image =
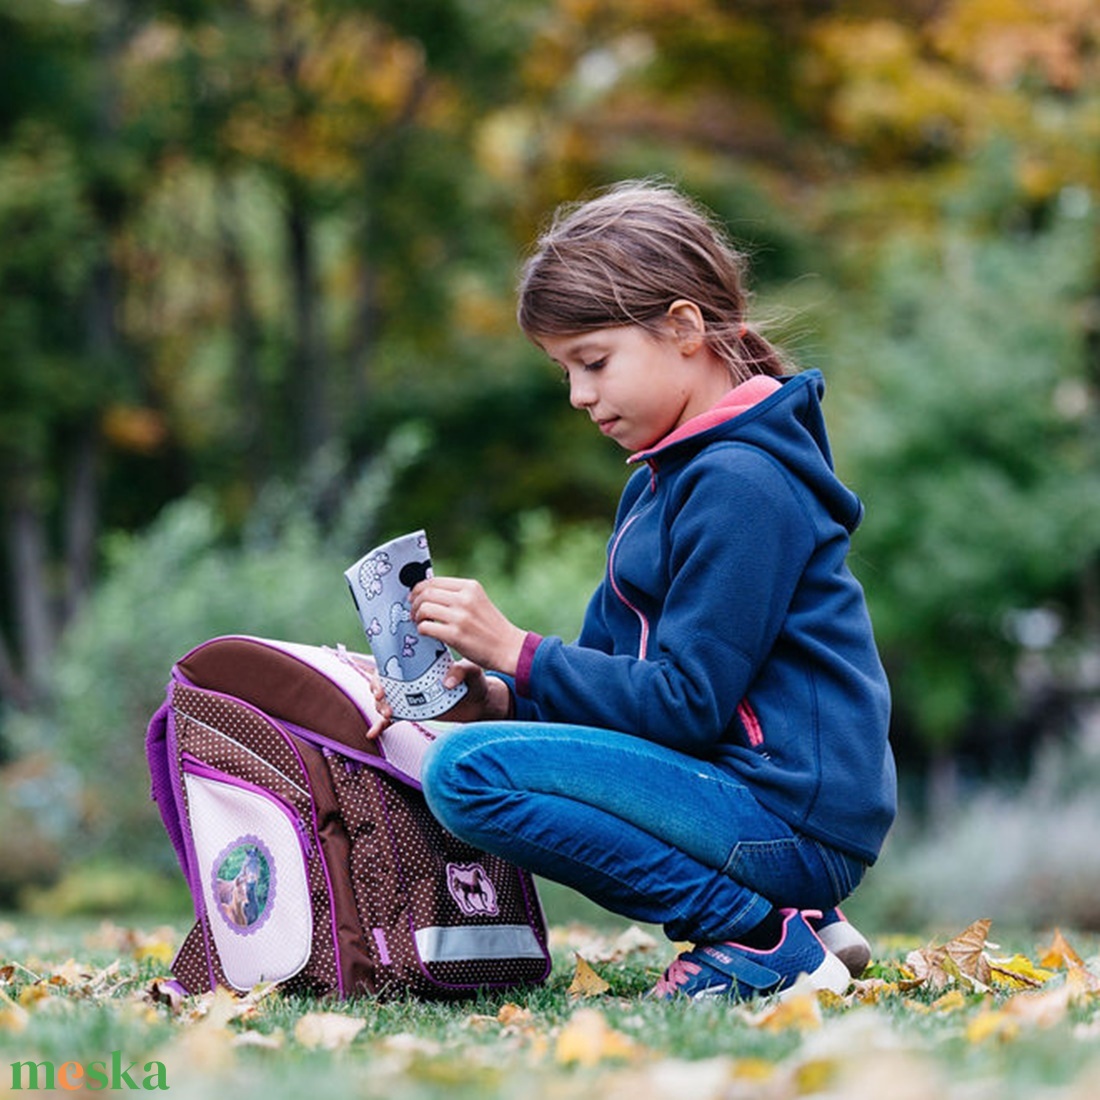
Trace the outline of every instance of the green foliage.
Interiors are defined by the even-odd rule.
[[[95,258],[96,244],[94,223],[81,194],[79,172],[72,150],[52,128],[27,126],[9,145],[0,147],[0,257],[0,295],[4,303],[0,323],[0,455],[18,455],[15,461],[40,460],[49,454],[50,435],[88,405],[92,384],[82,357],[82,341],[77,318]]]
[[[231,539],[214,503],[197,493],[168,506],[148,530],[140,534],[117,533],[107,544],[108,571],[87,609],[69,631],[56,659],[53,706],[29,715],[7,715],[5,734],[20,750],[51,753],[59,762],[39,786],[76,773],[77,786],[59,787],[48,822],[31,806],[21,807],[31,829],[39,829],[56,842],[73,834],[79,838],[64,844],[64,862],[71,863],[105,847],[122,860],[165,865],[168,853],[154,807],[149,802],[142,732],[160,702],[172,663],[195,644],[218,634],[245,633],[309,642],[358,644],[361,638],[342,572],[374,533],[394,476],[423,443],[412,429],[395,433],[376,461],[349,478],[342,464],[323,454],[296,485],[271,485],[241,539]]]
[[[1018,613],[1041,607],[1053,613],[1066,643],[1097,626],[1080,618],[1079,586],[1094,566],[1100,546],[1100,414],[1088,378],[1085,341],[1071,322],[1092,276],[1091,224],[1068,218],[1038,235],[994,241],[954,233],[938,246],[893,248],[876,274],[868,312],[849,312],[835,342],[839,431],[834,432],[839,464],[867,504],[867,519],[856,539],[855,564],[867,587],[878,635],[889,659],[900,706],[930,744],[952,743],[966,723],[1014,696],[1014,663],[1028,640],[1013,632]]]
[[[340,490],[341,464],[318,462],[298,483],[270,487],[240,539],[230,539],[212,503],[197,494],[170,505],[147,531],[139,535],[118,534],[109,542],[109,571],[84,614],[67,635],[56,661],[54,704],[48,712],[8,721],[7,732],[22,750],[43,749],[63,762],[42,779],[56,785],[63,773],[77,780],[53,806],[55,818],[44,824],[28,815],[48,839],[74,838],[39,868],[47,881],[61,863],[69,868],[99,851],[134,867],[168,867],[172,854],[149,796],[143,737],[147,722],[161,701],[171,665],[190,648],[213,635],[239,633],[366,649],[342,573],[375,540],[391,533],[385,505],[400,469],[418,453],[424,441],[414,428],[396,433],[381,457]],[[533,513],[519,519],[519,538],[510,552],[499,538],[481,539],[467,560],[437,561],[437,570],[477,575],[508,614],[527,628],[574,637],[602,569],[605,533],[586,526],[557,531],[547,513]],[[30,878],[17,860],[8,876]],[[85,893],[79,883],[66,887],[65,899],[73,892]]]
[[[514,547],[491,535],[479,541],[467,559],[457,567],[464,574],[482,579],[491,597],[513,622],[546,635],[557,635],[570,642],[578,634],[588,600],[603,575],[608,527],[597,524],[575,525],[559,529],[548,511],[531,511],[520,516]],[[440,560],[437,572],[450,568],[448,562]]]

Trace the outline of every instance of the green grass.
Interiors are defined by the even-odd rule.
[[[772,1002],[682,1004],[649,1002],[643,995],[673,953],[667,942],[608,960],[613,941],[625,926],[599,919],[600,925],[556,927],[555,969],[546,985],[452,1004],[401,1001],[379,1004],[369,999],[322,1003],[270,993],[234,1017],[241,1004],[226,997],[187,1000],[176,1010],[150,1001],[149,990],[166,972],[165,951],[179,941],[185,923],[165,929],[19,917],[0,920],[0,1097],[27,1095],[28,1088],[12,1089],[11,1062],[110,1062],[112,1050],[138,1067],[130,1075],[140,1084],[145,1063],[161,1062],[172,1095],[267,1100],[326,1096],[385,1097],[389,1100],[597,1097],[602,1100],[828,1096],[856,1100],[865,1097],[1030,1098],[1083,1100],[1100,1081],[1100,998],[1095,994],[1060,1002],[1064,976],[1054,977],[1026,1003],[1048,1005],[1047,1019],[1020,1019],[982,1039],[975,1023],[1024,1004],[1008,990],[984,994],[949,988],[888,991],[875,1003],[806,1000],[793,1022],[767,1016]],[[333,1013],[362,1023],[355,1037],[335,1050],[311,1049],[300,1028],[317,1013]],[[611,989],[583,1000],[569,996],[579,942]],[[884,936],[875,943],[875,970],[895,977],[910,945]],[[1083,936],[1073,944],[1087,960],[1096,945]],[[998,949],[1035,954],[1035,944],[1022,942]]]

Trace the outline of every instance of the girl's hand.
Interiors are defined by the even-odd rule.
[[[372,740],[378,737],[393,721],[393,713],[381,683],[372,665],[368,675],[372,692],[374,696],[377,715],[366,735],[368,740]]]
[[[510,716],[512,708],[511,694],[506,684],[497,678],[487,676],[481,667],[466,660],[460,660],[453,664],[443,682],[444,688],[451,689],[465,682],[468,692],[455,706],[439,717],[443,721],[470,722],[506,718]]]
[[[414,621],[421,634],[441,641],[481,668],[494,670],[510,675],[515,675],[526,632],[510,622],[490,600],[480,583],[471,579],[447,577],[432,577],[418,583],[411,591],[410,605]]]

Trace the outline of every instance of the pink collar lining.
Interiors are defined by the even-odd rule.
[[[773,376],[755,375],[728,392],[719,402],[710,409],[689,419],[653,445],[630,456],[628,462],[640,461],[657,451],[733,419],[762,401],[781,388],[781,383]]]

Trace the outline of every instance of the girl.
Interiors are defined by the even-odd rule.
[[[742,258],[711,215],[669,185],[630,181],[558,213],[524,268],[519,290],[518,323],[564,374],[571,404],[629,453],[634,470],[619,503],[604,579],[594,593],[576,643],[528,632],[507,620],[475,580],[438,576],[417,584],[410,602],[418,630],[458,651],[450,686],[464,679],[471,690],[453,718],[475,721],[432,745],[422,777],[432,812],[457,836],[582,893],[628,918],[662,924],[671,940],[695,943],[665,971],[653,994],[746,997],[786,990],[803,973],[818,987],[841,992],[870,959],[867,942],[836,910],[878,855],[895,810],[895,772],[887,738],[889,695],[861,590],[844,560],[863,507],[835,475],[819,404],[824,384],[818,372],[790,373],[775,348],[747,322]]]

